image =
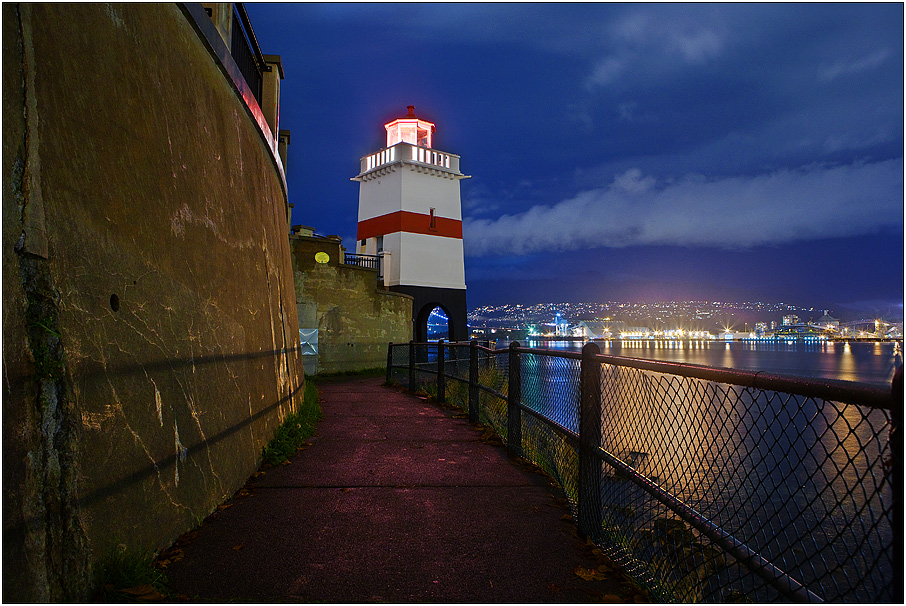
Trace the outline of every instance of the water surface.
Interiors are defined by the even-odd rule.
[[[758,371],[814,378],[822,378],[878,384],[889,383],[896,368],[904,363],[901,342],[864,342],[749,341],[611,340],[595,342],[604,354],[744,370]],[[527,341],[524,346],[565,351],[579,351],[586,344],[581,341]]]

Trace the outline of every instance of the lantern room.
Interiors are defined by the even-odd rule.
[[[432,137],[436,129],[433,123],[417,118],[414,114],[414,106],[407,106],[408,113],[405,117],[397,119],[384,125],[387,132],[387,143],[385,147],[389,148],[399,143],[406,143],[432,149]]]

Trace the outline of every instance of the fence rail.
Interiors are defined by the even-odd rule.
[[[359,254],[345,253],[343,263],[347,265],[376,270],[380,271],[380,256]]]
[[[268,69],[266,65],[255,35],[245,9],[242,3],[235,3],[232,14],[230,53],[235,61],[259,105],[261,104],[262,84],[262,72]]]
[[[542,467],[563,486],[581,534],[591,539],[641,584],[655,601],[851,601],[902,602],[902,579],[895,578],[902,566],[901,484],[901,449],[902,395],[902,366],[888,389],[844,382],[601,355],[595,344],[586,345],[582,353],[523,348],[514,343],[507,350],[441,341],[388,345],[387,380],[430,393],[440,401],[460,406],[472,421],[490,425],[513,452]]]

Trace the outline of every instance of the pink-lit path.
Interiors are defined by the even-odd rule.
[[[183,548],[184,558],[165,569],[173,592],[202,601],[284,602],[589,602],[614,593],[632,599],[618,574],[601,581],[583,581],[574,572],[579,565],[590,569],[601,563],[576,535],[560,495],[545,476],[530,471],[509,456],[504,448],[480,441],[480,430],[435,404],[381,385],[381,378],[362,378],[318,384],[324,416],[310,447],[296,454],[289,465],[272,468],[247,484],[248,495],[233,497],[232,505],[209,519]]]

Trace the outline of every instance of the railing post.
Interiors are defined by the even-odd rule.
[[[408,388],[410,392],[415,392],[415,341],[411,340],[409,343],[409,376],[408,381],[409,385]]]
[[[601,500],[601,491],[603,470],[601,461],[595,453],[601,446],[601,364],[593,358],[601,351],[595,343],[589,343],[583,346],[580,373],[579,470],[578,503],[578,529],[580,536],[595,538],[600,534],[603,522],[603,514]]]
[[[521,439],[521,375],[520,356],[517,350],[520,346],[518,342],[512,342],[509,347],[508,394],[507,421],[507,445],[509,450],[518,456],[522,456]]]
[[[903,467],[904,461],[903,452],[903,428],[904,369],[901,364],[896,370],[891,385],[891,389],[894,404],[892,408],[890,437],[891,459],[892,466],[891,473],[891,484],[893,499],[893,511],[903,512]],[[904,541],[903,536],[903,516],[893,515],[892,520],[893,549],[894,557],[894,570],[903,570]],[[896,583],[893,601],[898,603],[903,601],[904,595],[902,583]]]
[[[444,340],[439,338],[437,346],[437,392],[438,402],[443,403],[445,402],[445,355]]]
[[[389,384],[391,383],[392,375],[392,368],[393,348],[393,344],[391,341],[388,345],[387,363],[386,370],[386,383]]]
[[[392,263],[392,253],[389,251],[384,251],[382,254],[383,265],[380,272],[382,276],[382,284],[386,287],[390,286]]]
[[[477,423],[479,418],[478,408],[479,398],[479,391],[478,386],[479,382],[478,369],[478,341],[474,339],[470,341],[469,373],[469,401],[468,405],[469,417],[470,422]]]

